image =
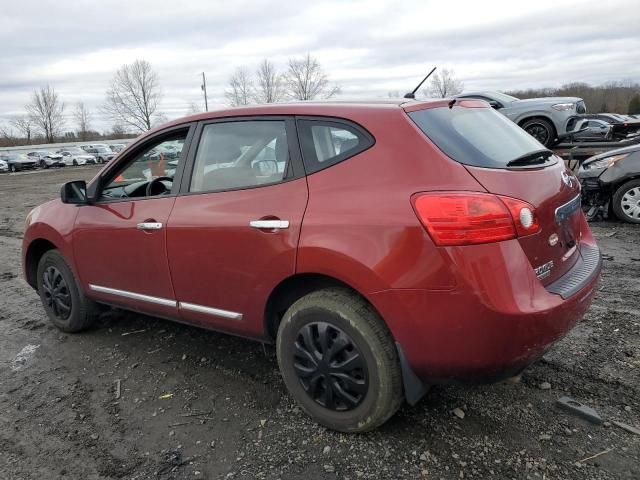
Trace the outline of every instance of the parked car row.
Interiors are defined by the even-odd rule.
[[[0,173],[9,172],[14,172],[31,169],[39,168],[46,169],[54,167],[74,166],[78,166],[90,164],[102,164],[111,161],[127,145],[121,144],[92,144],[90,145],[82,145],[78,147],[66,147],[55,152],[44,150],[35,150],[27,153],[17,152],[6,152],[0,153]]]
[[[587,114],[587,108],[583,99],[576,97],[548,97],[527,99],[523,100],[497,91],[482,91],[459,94],[456,98],[480,99],[489,103],[491,107],[495,109],[517,124],[546,147],[550,147],[563,140],[582,141],[616,141],[640,134],[640,115],[624,115],[611,113]]]

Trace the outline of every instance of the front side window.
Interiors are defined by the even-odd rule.
[[[124,198],[133,197],[133,198],[165,195],[171,192],[174,178],[179,163],[183,158],[182,152],[187,133],[185,130],[150,145],[135,153],[117,170],[111,175],[111,179],[102,190],[102,199]]]
[[[364,131],[354,125],[338,122],[326,121],[320,120],[299,120],[298,124],[300,140],[306,172],[310,174],[349,158],[367,149],[374,143],[372,137]]]
[[[218,191],[253,187],[280,182],[285,178],[289,161],[289,152],[285,121],[281,120],[253,120],[247,121],[222,122],[204,125],[195,161],[190,188],[190,192]]]

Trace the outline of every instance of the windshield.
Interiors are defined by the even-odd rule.
[[[409,113],[410,117],[435,145],[452,159],[467,165],[491,168],[505,168],[510,161],[544,149],[540,143],[515,124],[491,108],[470,108],[456,106],[452,108],[444,107],[426,109]]]
[[[102,153],[111,153],[111,150],[105,147],[97,147],[96,150],[97,152]]]
[[[64,151],[74,154],[83,154],[87,153],[83,150],[79,148],[70,148]]]
[[[12,153],[7,155],[6,154],[6,159],[14,160],[28,160],[27,155],[22,153]]]

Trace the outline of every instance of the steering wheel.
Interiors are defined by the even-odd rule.
[[[146,187],[146,196],[153,196],[162,195],[170,192],[171,189],[170,185],[169,187],[163,182],[167,181],[172,184],[173,180],[172,177],[162,176],[154,179],[149,182]],[[162,190],[159,189],[162,188]]]

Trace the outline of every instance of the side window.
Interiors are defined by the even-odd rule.
[[[280,182],[284,179],[289,164],[289,150],[285,122],[281,120],[251,120],[247,121],[222,122],[204,125],[197,152],[190,187],[190,192],[217,191],[252,187]]]
[[[355,155],[367,149],[374,144],[374,138],[362,129],[351,124],[321,120],[308,120],[298,120],[299,135],[306,173],[310,174],[335,164]]]
[[[188,130],[183,130],[136,151],[111,174],[111,179],[102,190],[101,198],[106,199],[134,197],[134,198],[164,195],[171,193],[174,178],[179,162],[183,161],[182,151]],[[93,150],[98,151],[95,147]]]

